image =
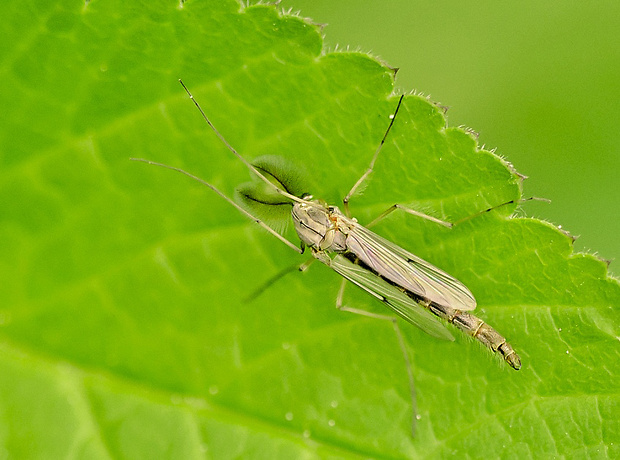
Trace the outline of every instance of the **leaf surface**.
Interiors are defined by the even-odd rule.
[[[264,5],[243,8],[235,1],[192,1],[183,5],[96,1],[8,4],[2,22],[1,66],[0,193],[4,201],[0,215],[0,448],[13,457],[174,458],[392,458],[464,456],[479,457],[617,457],[619,433],[619,287],[598,258],[572,252],[571,238],[543,221],[508,217],[515,209],[511,204],[448,229],[396,212],[372,229],[455,276],[469,287],[478,300],[477,314],[507,337],[523,358],[524,367],[518,373],[495,361],[486,350],[464,337],[446,344],[402,323],[413,364],[419,417],[417,437],[409,436],[411,407],[405,368],[391,324],[334,310],[339,278],[318,263],[303,274],[289,274],[251,303],[244,297],[285,267],[305,260],[243,217],[209,189],[169,171],[129,161],[129,157],[142,157],[184,168],[233,196],[235,186],[248,180],[248,172],[207,127],[176,81],[181,76],[225,138],[248,159],[268,154],[284,157],[298,168],[298,176],[314,195],[337,205],[366,168],[395,108],[392,69],[360,52],[323,54],[319,26]],[[520,178],[505,161],[478,147],[472,134],[447,126],[441,109],[422,97],[408,95],[364,193],[352,200],[352,213],[364,224],[397,201],[452,222],[520,196]],[[346,293],[346,304],[381,312],[382,306],[352,287]]]

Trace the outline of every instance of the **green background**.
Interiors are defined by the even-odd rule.
[[[403,360],[391,324],[338,312],[333,306],[340,280],[319,263],[302,275],[290,275],[250,303],[243,298],[283,268],[305,260],[252,223],[204,186],[168,170],[128,161],[134,155],[186,168],[232,195],[237,185],[248,180],[248,171],[209,130],[176,80],[182,77],[232,145],[250,159],[270,153],[291,161],[304,189],[337,204],[366,167],[396,103],[392,71],[365,53],[325,53],[318,26],[264,5],[244,8],[235,0],[152,1],[94,0],[7,2],[0,25],[0,447],[0,458],[366,458],[519,457],[611,458],[620,456],[620,327],[617,314],[620,287],[599,258],[573,251],[572,239],[552,225],[533,218],[507,218],[517,207],[508,205],[450,229],[394,212],[375,231],[449,272],[473,290],[479,305],[475,313],[508,337],[524,361],[518,373],[454,330],[456,342],[442,342],[405,323],[401,324],[416,383],[419,422],[415,439],[410,434],[411,402]],[[351,202],[353,214],[365,223],[396,201],[451,221],[520,196],[520,178],[503,160],[478,146],[473,135],[453,125],[471,120],[446,121],[442,109],[423,97],[407,96],[367,188]],[[348,305],[385,313],[381,305],[362,292],[349,288],[344,295]],[[523,208],[530,215],[546,216],[553,206],[530,202]],[[522,145],[538,152],[536,141],[521,136]],[[529,180],[525,194],[541,194]],[[441,102],[456,106],[451,96],[440,94]],[[472,97],[465,87],[455,94]]]
[[[332,49],[337,46],[371,52],[399,70],[396,86],[406,91],[414,89],[449,107],[448,120],[452,126],[466,125],[480,134],[479,141],[513,163],[519,172],[530,177],[524,184],[525,196],[540,196],[553,200],[551,205],[526,205],[527,214],[544,218],[579,236],[576,247],[612,260],[620,257],[620,129],[620,41],[618,37],[619,1],[584,2],[576,0],[500,2],[489,0],[466,2],[456,0],[438,1],[399,0],[375,1],[285,0],[281,3],[328,26],[324,29],[326,45]]]

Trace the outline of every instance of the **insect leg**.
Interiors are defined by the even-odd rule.
[[[400,204],[394,204],[372,221],[365,227],[369,228],[376,224],[397,209],[400,209],[412,215],[418,216],[446,227],[451,228],[459,224],[494,210],[510,204],[521,204],[530,201],[539,201],[550,202],[546,199],[537,197],[530,197],[525,199],[515,200],[510,200],[501,204],[482,210],[471,215],[453,222],[448,222],[415,210]]]
[[[407,351],[404,338],[396,318],[391,316],[378,314],[359,309],[351,308],[343,305],[343,298],[347,280],[343,278],[336,300],[336,308],[341,311],[349,312],[363,316],[388,321],[392,323],[405,363],[409,383],[409,387],[411,399],[412,415],[411,431],[413,436],[415,436],[417,416],[417,407],[415,385],[410,357]]]
[[[289,273],[296,271],[303,272],[307,270],[310,266],[316,259],[313,257],[301,264],[295,264],[285,268],[281,270],[273,276],[266,281],[243,300],[246,302],[250,302],[262,294],[266,290],[278,281]]]
[[[404,95],[400,96],[396,109],[394,113],[391,117],[390,123],[383,137],[372,158],[369,166],[363,174],[352,187],[343,200],[344,209],[346,217],[350,217],[349,202],[350,199],[355,193],[360,186],[367,178],[372,172],[374,168],[375,163],[395,120],[397,114],[402,102]]]
[[[400,204],[394,204],[371,222],[365,228],[369,228],[376,224],[394,211],[400,209],[408,213],[428,220],[449,228],[451,228],[454,224],[434,217],[415,210]]]
[[[222,142],[245,166],[277,193],[293,201],[299,202],[304,201],[280,188],[266,177],[261,170],[253,165],[240,154],[237,151],[225,138],[217,129],[207,116],[200,105],[186,86],[180,78],[179,82],[200,113],[201,115],[208,125]]]
[[[483,210],[466,217],[453,222],[451,226],[454,226],[489,212],[507,205],[511,204],[515,204],[519,205],[529,201],[540,201],[548,203],[552,202],[549,199],[537,197],[529,197],[516,200],[510,200],[504,203],[499,204]]]
[[[183,174],[208,187],[216,193],[244,215],[248,217],[266,230],[274,236],[297,252],[299,253],[303,253],[302,249],[292,243],[274,230],[262,221],[251,214],[228,197],[213,185],[182,169],[168,165],[144,159],[136,158],[130,158],[130,160],[143,162],[152,165],[163,167]]]

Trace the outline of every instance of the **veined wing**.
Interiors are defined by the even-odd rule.
[[[453,277],[438,268],[360,225],[356,224],[354,229],[347,235],[347,248],[375,271],[391,281],[416,295],[440,305],[466,311],[475,309],[476,302],[474,297],[467,287]]]
[[[454,340],[453,334],[434,316],[406,294],[377,275],[360,266],[353,263],[339,254],[331,258],[327,256],[319,259],[348,280],[383,302],[401,317],[430,335],[443,340]]]

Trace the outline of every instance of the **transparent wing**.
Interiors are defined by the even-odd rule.
[[[444,306],[466,311],[475,309],[476,305],[475,298],[466,286],[445,272],[391,242],[377,235],[359,224],[355,224],[355,228],[347,236],[347,248],[374,270],[381,275],[414,294]]]
[[[336,255],[332,260],[328,257],[319,259],[342,276],[383,302],[398,315],[430,335],[443,340],[454,340],[453,336],[443,323],[420,305],[400,290],[366,269],[353,263],[341,255]]]

